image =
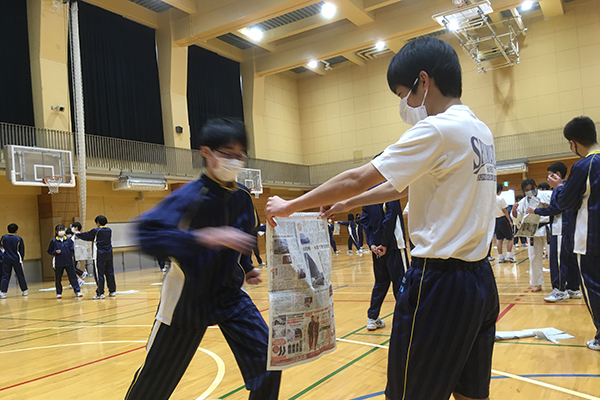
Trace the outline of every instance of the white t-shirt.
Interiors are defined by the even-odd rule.
[[[509,206],[504,198],[500,196],[496,196],[496,206],[497,204],[496,213],[496,218],[503,217],[505,217],[504,210]]]
[[[525,197],[518,203],[517,210],[517,219],[522,220],[527,215],[526,211],[528,207],[537,208],[541,206],[541,203],[547,204],[551,203],[550,202],[551,191],[538,191],[538,195],[531,198]],[[537,237],[546,237],[546,226],[541,226],[543,227],[539,227],[534,236]],[[549,216],[541,216],[539,222],[540,224],[549,223]]]
[[[477,118],[466,105],[454,105],[443,113],[426,118],[402,135],[398,142],[390,146],[371,163],[399,192],[409,186],[409,233],[415,247],[411,254],[418,257],[439,258],[454,258],[470,261],[477,261],[485,258],[494,233],[496,198],[496,173],[493,135],[487,126]]]

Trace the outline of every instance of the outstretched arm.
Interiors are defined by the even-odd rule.
[[[390,182],[386,182],[377,187],[346,200],[343,200],[332,205],[321,207],[321,212],[328,217],[333,215],[336,213],[344,212],[354,208],[367,205],[384,203],[396,200],[406,197],[408,194],[408,187],[401,192],[397,191]]]
[[[360,167],[346,171],[332,178],[315,189],[293,200],[288,201],[284,200],[277,196],[269,198],[265,210],[268,221],[271,226],[275,226],[274,217],[286,217],[293,213],[312,208],[331,204],[355,196],[384,181],[385,179],[377,169],[370,163]]]

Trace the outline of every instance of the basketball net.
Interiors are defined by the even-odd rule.
[[[49,190],[48,194],[57,194],[59,191],[59,187],[62,182],[62,176],[48,176],[43,178],[43,181],[47,186]]]

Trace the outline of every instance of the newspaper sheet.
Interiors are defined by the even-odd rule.
[[[92,242],[82,240],[73,235],[74,247],[74,253],[76,261],[89,260],[93,260],[93,255]]]
[[[527,214],[523,219],[519,228],[515,236],[518,237],[534,237],[538,229],[540,221],[540,216],[536,214]]]
[[[336,342],[332,286],[330,282],[331,272],[331,251],[328,232],[327,221],[317,213],[298,213],[286,218],[277,218],[277,228],[267,227],[267,246],[268,284],[270,303],[269,320],[270,318],[268,370],[281,370],[317,359],[322,355],[335,350]]]

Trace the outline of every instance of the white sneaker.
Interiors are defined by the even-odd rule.
[[[520,247],[519,243],[515,243],[517,244],[514,244],[514,247]]]
[[[543,267],[543,272],[550,272],[550,269],[544,268]]]
[[[22,292],[23,297],[24,296],[28,296],[28,291],[26,290]]]
[[[516,259],[513,257],[515,256],[505,257],[505,262],[512,263],[516,263]]]
[[[352,250],[348,250],[347,253],[349,255],[353,255],[353,251]]]
[[[600,351],[600,340],[596,339],[593,339],[589,341],[588,340],[586,344],[589,349],[593,350]]]
[[[495,258],[491,256],[489,258],[488,256],[488,261],[490,261],[490,262],[495,260]]]
[[[357,250],[356,253],[358,255],[362,255],[362,250]]]
[[[96,300],[101,299],[105,299],[105,295],[103,294],[99,295],[95,295],[92,299]]]
[[[7,297],[6,294],[7,293],[1,292],[0,293],[0,299],[5,299]]]
[[[582,294],[580,290],[574,290],[576,291],[568,290],[567,291],[567,292],[570,298],[573,299],[580,299],[582,298]]]
[[[84,270],[81,277],[83,279],[85,279],[88,275],[87,271]]]
[[[556,288],[554,288],[550,294],[546,298],[545,296],[544,301],[553,303],[569,299],[569,294],[565,291],[563,292]]]
[[[498,263],[504,263],[506,259],[505,259],[504,255],[500,255],[498,261]]]
[[[85,281],[83,279],[79,278],[78,281],[79,286],[82,287],[85,283]]]
[[[109,295],[107,296],[112,297],[116,297],[116,292],[109,292]]]
[[[57,294],[56,297],[57,299],[61,299],[62,298],[62,294]]]
[[[339,251],[335,251],[334,254],[339,254],[340,252]]]
[[[368,319],[367,326],[367,330],[372,331],[381,328],[385,327],[385,321],[384,321],[379,318],[375,319],[377,320],[372,319]]]
[[[77,297],[83,297],[83,294],[80,292],[76,292],[75,295]]]

